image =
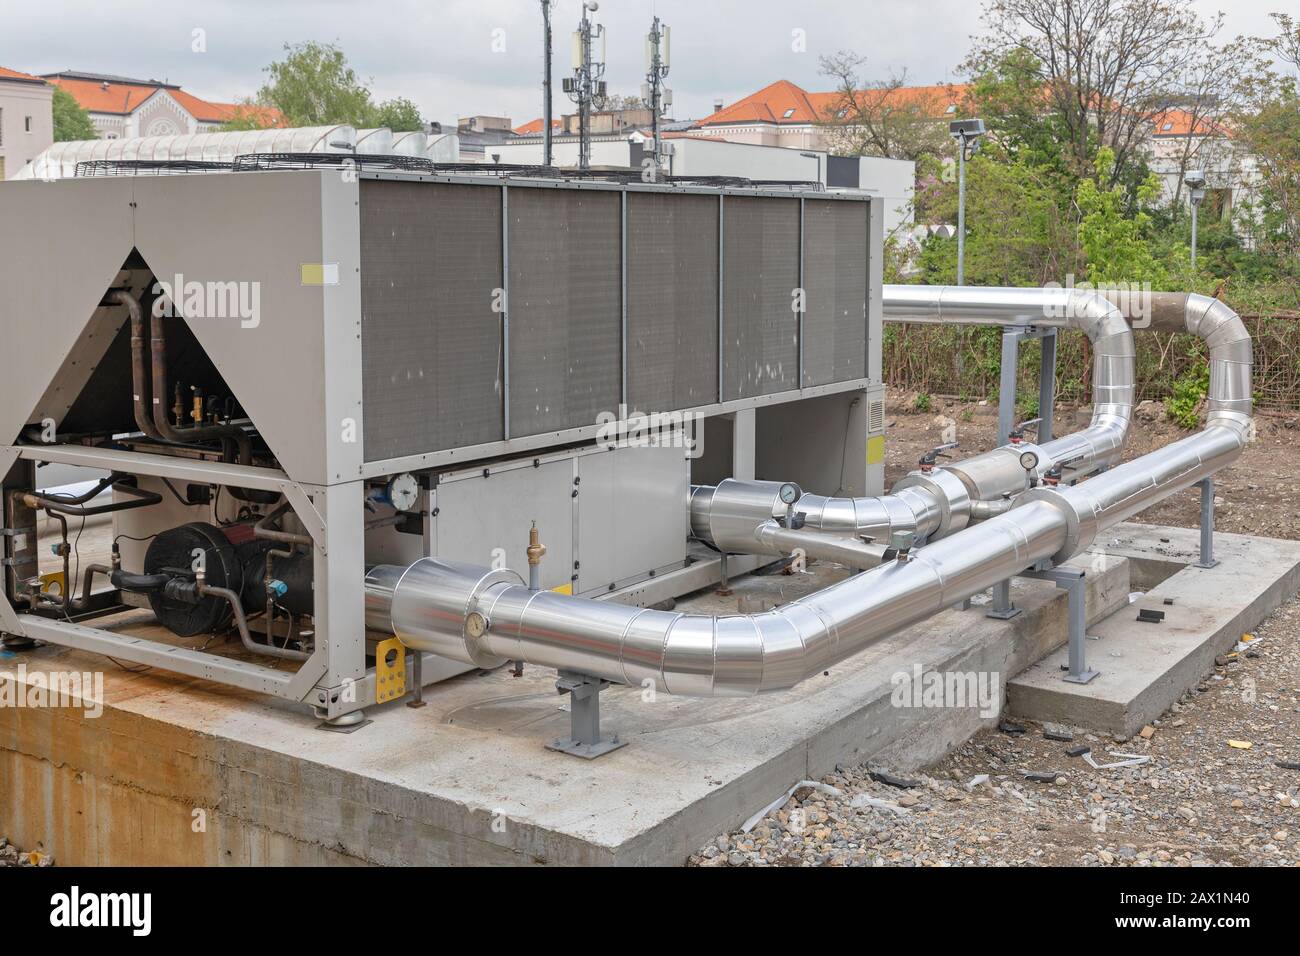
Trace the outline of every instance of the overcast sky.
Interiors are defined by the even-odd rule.
[[[68,69],[168,80],[210,100],[231,101],[256,94],[266,65],[280,56],[283,43],[313,40],[339,43],[363,80],[370,80],[378,100],[400,95],[414,99],[427,118],[447,121],[470,114],[508,115],[518,124],[540,115],[541,21],[538,0],[43,0],[0,0],[0,65],[36,74]],[[818,69],[818,55],[848,48],[868,57],[867,78],[881,78],[905,68],[911,83],[932,83],[958,79],[957,69],[980,26],[978,0],[602,0],[596,19],[607,28],[608,81],[611,92],[638,94],[643,72],[643,37],[655,13],[673,28],[670,85],[677,119],[708,115],[715,97],[731,102],[781,77],[810,89],[830,88]],[[1228,7],[1226,33],[1272,34],[1268,12],[1293,6],[1295,0],[1196,0],[1205,14]],[[569,70],[568,36],[579,18],[579,0],[554,2],[556,115],[571,108],[557,81]],[[196,30],[201,30],[206,52],[194,52]]]

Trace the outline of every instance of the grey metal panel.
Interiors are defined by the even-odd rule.
[[[724,205],[724,271],[723,360],[724,400],[774,393],[798,387],[798,316],[792,307],[799,282],[799,200],[728,196]]]
[[[480,473],[465,473],[441,480],[433,492],[437,515],[433,517],[432,550],[434,555],[488,567],[506,567],[527,580],[529,571],[526,558],[530,525],[535,520],[547,552],[541,564],[542,587],[553,588],[571,583],[573,555],[574,465],[571,459],[540,462],[538,466],[491,469],[485,479]]]
[[[49,394],[65,360],[85,335],[88,321],[133,248],[133,179],[62,180],[57,182],[15,181],[0,183],[0,261],[4,263],[4,290],[0,305],[0,328],[5,346],[0,350],[0,380],[5,391],[0,407],[0,443],[13,442],[25,424],[50,416],[61,422],[63,404]],[[70,393],[80,392],[100,356],[88,356],[63,381]],[[101,342],[107,349],[111,336]]]
[[[860,378],[866,375],[868,204],[813,201],[805,203],[804,262],[804,285],[806,293],[804,360],[804,385],[817,385]]]
[[[598,594],[608,592],[609,586],[685,560],[689,527],[688,471],[684,448],[626,445],[576,458],[577,470],[582,480],[577,498],[579,574],[574,593]]]
[[[649,412],[691,408],[717,400],[718,203],[713,196],[628,193],[628,403],[634,410]]]
[[[512,435],[525,435],[593,424],[602,412],[616,413],[621,393],[621,275],[620,198],[617,192],[570,189],[510,189],[509,220],[510,419]]]
[[[501,439],[501,314],[492,307],[502,279],[500,190],[483,186],[364,180],[361,184],[363,399],[365,459],[371,461]]]

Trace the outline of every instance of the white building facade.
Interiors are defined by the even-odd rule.
[[[0,67],[0,181],[14,177],[53,143],[52,95],[54,89],[41,78]]]

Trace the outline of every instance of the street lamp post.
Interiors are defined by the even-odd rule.
[[[979,140],[985,133],[983,119],[974,119],[958,120],[950,122],[950,134],[958,143],[958,175],[959,185],[958,208],[958,220],[957,285],[964,285],[965,213],[965,166],[968,151],[972,157],[978,149]]]
[[[1184,181],[1189,191],[1189,200],[1192,212],[1191,251],[1191,267],[1194,272],[1196,268],[1198,233],[1198,210],[1205,197],[1205,176],[1203,170],[1189,170],[1184,177]]]
[[[552,44],[551,7],[553,0],[541,0],[544,32],[544,78],[543,82],[544,96],[543,137],[544,146],[543,165],[549,168],[553,162],[552,101]]]

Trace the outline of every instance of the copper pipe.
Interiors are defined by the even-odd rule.
[[[189,443],[232,438],[239,446],[239,463],[251,465],[251,441],[242,427],[234,425],[195,426],[180,428],[173,426],[160,399],[168,393],[168,376],[165,325],[161,316],[154,314],[150,323],[151,337],[153,412],[153,423],[162,439],[179,443]]]
[[[149,408],[151,398],[150,383],[146,369],[147,361],[145,351],[145,328],[141,306],[137,299],[126,290],[118,290],[112,293],[111,299],[126,307],[130,322],[133,401],[134,417],[137,428],[148,437],[161,441],[160,435],[150,419]]]

